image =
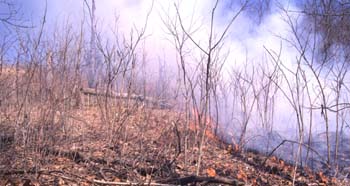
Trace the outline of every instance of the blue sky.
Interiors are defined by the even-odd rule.
[[[285,36],[287,29],[279,13],[274,7],[272,2],[271,7],[272,11],[267,11],[262,20],[256,21],[257,16],[252,8],[240,15],[234,23],[229,31],[226,41],[226,51],[234,51],[234,55],[229,56],[229,66],[246,60],[247,52],[249,48],[249,56],[251,59],[260,58],[261,54],[265,52],[263,47],[266,46],[276,50],[280,47],[280,38],[275,37],[281,35]],[[209,29],[210,12],[213,5],[214,1],[210,0],[155,0],[155,2],[151,16],[149,20],[147,31],[148,37],[144,47],[149,49],[148,54],[149,60],[156,59],[165,54],[159,54],[159,51],[168,55],[173,55],[173,47],[169,40],[169,36],[165,32],[166,29],[160,17],[164,17],[168,15],[172,18],[176,17],[175,13],[174,2],[177,2],[185,26],[189,24],[190,20],[195,20],[193,24],[201,28],[193,37],[204,45],[208,35]],[[88,12],[83,0],[13,0],[14,5],[18,8],[20,15],[27,25],[34,25],[35,28],[39,28],[41,21],[43,17],[46,3],[47,1],[47,10],[45,30],[48,35],[52,32],[62,29],[67,25],[71,25],[73,29],[79,29],[83,19],[85,21],[84,25],[89,35],[89,29],[90,21],[88,16]],[[107,38],[111,36],[111,32],[118,29],[121,35],[127,35],[131,33],[131,29],[139,29],[143,27],[146,17],[151,5],[151,0],[96,0],[96,14],[98,31]],[[240,3],[233,5],[230,0],[223,0],[219,5],[215,23],[215,31],[217,36],[223,31],[229,20],[236,12]],[[253,3],[259,0],[254,0],[249,3]],[[1,27],[0,23],[0,30],[5,30]],[[90,4],[92,0],[87,0]],[[284,1],[286,4],[290,1]],[[116,16],[118,20],[116,24]],[[286,58],[290,58],[288,54]]]
[[[71,19],[81,18],[83,10],[84,4],[83,0],[19,0],[12,0],[13,4],[18,8],[20,14],[28,21],[38,22],[43,15],[46,1],[48,6],[47,9],[48,12],[47,17],[49,23],[56,22],[58,19],[67,18],[68,15]],[[96,2],[98,10],[102,10],[106,9],[107,13],[111,13],[110,10],[115,10],[127,8],[127,9],[135,7],[144,6],[150,4],[151,0],[120,0],[116,1],[112,0],[97,0]],[[233,3],[229,0],[225,0],[221,5],[218,14],[224,17],[233,9],[237,8],[236,6],[241,4],[239,3]],[[207,0],[201,1],[197,0],[193,0],[192,3],[188,3],[184,1],[180,2],[187,6],[191,4],[199,7],[210,7],[206,5],[212,5],[212,2]],[[174,1],[162,1],[156,0],[155,3],[172,5]],[[253,14],[257,12],[249,11],[245,13]],[[254,3],[256,1],[250,1],[250,4]],[[89,4],[92,1],[88,0]],[[195,10],[199,10],[196,7]],[[269,11],[264,12],[268,13]],[[99,15],[102,16],[102,13]],[[256,19],[256,17],[253,18]]]

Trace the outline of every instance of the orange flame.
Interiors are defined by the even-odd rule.
[[[213,139],[218,139],[216,135],[214,134],[212,129],[215,127],[216,123],[208,114],[205,119],[205,125],[207,125],[207,130],[206,128],[205,134],[208,138]],[[189,126],[190,130],[195,131],[200,129],[199,123],[199,116],[200,116],[198,110],[196,108],[192,108],[192,114],[194,117],[192,121],[190,122]],[[204,117],[203,114],[201,117]]]

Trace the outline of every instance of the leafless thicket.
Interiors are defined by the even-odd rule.
[[[276,110],[281,109],[288,112],[279,114],[293,114],[290,123],[285,123],[285,128],[296,128],[297,137],[288,142],[299,145],[295,153],[293,150],[291,159],[299,164],[321,161],[329,168],[333,169],[340,166],[339,157],[344,161],[344,155],[348,148],[342,141],[346,135],[347,128],[346,117],[348,113],[348,85],[346,81],[348,65],[348,47],[342,38],[347,39],[347,32],[341,31],[347,28],[348,5],[335,1],[305,1],[305,10],[300,12],[279,7],[283,18],[288,27],[289,35],[279,37],[282,42],[279,52],[265,47],[267,59],[256,64],[251,61],[246,61],[242,68],[233,68],[228,81],[223,78],[222,69],[225,59],[225,55],[222,49],[225,45],[222,39],[226,32],[217,36],[219,42],[215,44],[213,34],[213,20],[218,1],[213,6],[207,42],[208,46],[203,47],[203,42],[196,41],[196,32],[202,28],[195,25],[186,25],[181,15],[181,5],[175,5],[177,18],[173,19],[166,16],[163,20],[173,40],[179,59],[179,65],[184,95],[188,124],[191,116],[192,108],[195,108],[199,128],[197,141],[199,149],[199,159],[204,136],[206,129],[217,133],[217,124],[208,124],[207,117],[214,118],[214,122],[221,123],[222,131],[231,128],[233,139],[225,139],[237,144],[239,148],[244,148],[249,141],[254,141],[255,136],[251,136],[249,128],[261,127],[266,129],[268,135],[274,135],[276,115]],[[285,50],[289,50],[294,54],[291,65],[284,61]],[[268,136],[266,151],[271,151],[276,145],[270,144]],[[193,60],[188,53],[203,54]],[[326,159],[317,155],[326,153]],[[285,138],[281,135],[279,140],[283,143]],[[287,104],[276,104],[277,100]],[[339,152],[341,143],[343,153]],[[340,169],[344,168],[345,164],[342,164]],[[318,130],[326,132],[323,133],[317,132]],[[233,22],[230,22],[227,30]]]
[[[336,169],[335,173],[348,165],[344,164],[344,154],[348,149],[343,140],[347,135],[344,133],[348,127],[344,115],[349,112],[348,95],[349,94],[348,83],[346,80],[349,62],[347,52],[349,47],[343,41],[348,39],[346,29],[347,23],[342,21],[348,18],[348,5],[335,1],[305,1],[305,11],[299,12],[283,8],[280,8],[285,16],[285,21],[289,28],[291,37],[281,37],[282,40],[296,51],[296,56],[292,66],[285,65],[281,57],[281,52],[266,49],[276,67],[277,71],[281,76],[284,83],[279,83],[275,82],[279,90],[292,107],[295,115],[298,129],[298,140],[299,146],[297,154],[297,162],[303,161],[302,155],[306,163],[310,164],[309,160],[313,161],[309,154],[315,154],[309,150],[316,148],[327,156],[325,161],[328,168]],[[306,147],[306,155],[303,155],[302,151],[304,144],[308,144]],[[321,128],[324,133],[315,133],[315,128]],[[339,145],[342,144],[342,153],[339,153]],[[338,160],[341,155],[343,163]]]
[[[1,44],[0,103],[1,112],[0,116],[1,128],[1,149],[9,149],[3,146],[5,140],[20,147],[16,153],[21,162],[24,169],[38,169],[45,165],[46,155],[51,154],[68,154],[72,151],[90,148],[90,153],[94,152],[90,143],[96,142],[95,147],[114,149],[118,154],[118,160],[122,161],[130,155],[130,143],[137,144],[137,148],[131,150],[144,155],[129,165],[147,163],[152,156],[154,162],[158,162],[160,166],[171,163],[165,161],[169,157],[175,159],[174,152],[179,152],[177,132],[178,118],[170,118],[161,122],[169,122],[168,126],[157,131],[159,135],[153,136],[149,131],[154,130],[159,121],[153,116],[162,113],[156,109],[169,107],[166,101],[162,102],[155,97],[150,97],[156,94],[142,78],[141,65],[147,60],[145,50],[141,47],[144,40],[147,27],[148,17],[152,10],[152,5],[142,28],[133,28],[128,36],[118,31],[118,22],[116,18],[115,27],[112,31],[114,37],[104,38],[105,32],[112,32],[99,29],[98,24],[91,23],[94,27],[91,32],[86,31],[87,22],[82,21],[79,27],[75,26],[68,19],[63,25],[56,25],[54,29],[48,27],[46,21],[46,12],[44,12],[41,23],[33,28],[14,27],[16,42],[12,43],[5,42]],[[162,140],[169,147],[154,152],[151,141]],[[89,85],[89,79],[93,75],[94,86]],[[165,141],[165,136],[172,137],[177,140]],[[33,152],[41,155],[33,157]],[[91,76],[91,69],[96,70]],[[85,6],[90,6],[87,1]],[[165,118],[169,116],[159,116]]]
[[[89,13],[89,22],[82,22],[79,28],[72,25],[68,19],[64,26],[58,26],[52,31],[46,27],[46,11],[43,16],[41,24],[33,28],[20,27],[12,18],[14,12],[10,11],[8,17],[0,17],[0,22],[16,27],[15,37],[17,42],[10,43],[8,36],[1,38],[0,55],[0,124],[11,128],[0,134],[2,144],[3,139],[13,141],[22,148],[20,156],[24,158],[23,164],[28,167],[33,160],[36,165],[42,164],[41,158],[29,159],[26,155],[33,152],[43,152],[48,147],[59,147],[68,148],[67,143],[75,144],[71,148],[85,147],[89,142],[100,138],[109,149],[118,150],[117,159],[123,162],[128,155],[130,141],[138,143],[134,153],[139,157],[133,164],[146,164],[151,161],[149,157],[157,157],[163,168],[171,169],[172,164],[183,154],[185,168],[195,161],[197,176],[203,172],[201,167],[204,148],[208,140],[208,133],[213,133],[223,140],[235,144],[238,151],[243,151],[260,135],[267,135],[267,140],[261,150],[266,153],[277,152],[279,147],[286,142],[298,145],[296,152],[289,153],[297,165],[310,164],[316,154],[326,154],[326,160],[321,159],[327,167],[340,170],[344,167],[341,163],[348,148],[343,140],[348,131],[349,104],[348,59],[348,32],[341,32],[348,27],[348,5],[332,4],[330,0],[320,4],[316,1],[308,1],[304,6],[312,8],[301,12],[296,12],[280,7],[283,16],[290,32],[289,36],[280,36],[282,43],[279,51],[264,47],[266,57],[257,63],[249,60],[248,55],[244,65],[227,70],[225,66],[233,52],[226,51],[227,39],[231,28],[237,19],[250,5],[248,1],[243,2],[221,30],[216,27],[216,17],[221,1],[216,0],[210,12],[209,25],[188,24],[181,10],[181,4],[174,4],[175,15],[171,17],[165,9],[161,17],[171,42],[176,50],[178,75],[176,83],[166,81],[166,65],[159,65],[158,83],[146,78],[147,50],[143,46],[147,41],[148,20],[153,8],[153,3],[141,28],[134,28],[127,34],[120,32],[117,17],[115,21],[115,27],[110,30],[100,30],[96,21],[94,1],[84,1]],[[282,144],[276,146],[275,131],[280,124],[276,122],[277,114],[281,114],[279,109],[288,110],[293,119],[284,125],[296,128],[296,139],[279,139]],[[157,127],[159,121],[153,117],[158,111],[148,105],[160,108],[168,106],[173,96],[180,102],[167,126],[158,130],[157,137],[147,132]],[[291,46],[296,53],[290,66],[283,61],[283,49]],[[153,154],[148,151],[158,140],[166,141],[167,146]],[[205,42],[197,39],[202,32],[207,34]],[[315,139],[324,137],[326,139],[319,145]],[[315,133],[314,128],[321,128],[324,134]],[[91,97],[84,96],[84,92],[94,98],[90,107]],[[97,124],[99,131],[90,130]],[[260,129],[262,133],[251,133]],[[168,89],[176,90],[173,95]]]
[[[197,25],[187,25],[181,13],[181,4],[174,4],[176,11],[176,18],[166,17],[163,20],[170,35],[173,39],[174,45],[178,55],[178,64],[181,76],[181,84],[183,88],[185,102],[186,124],[187,129],[189,126],[190,120],[196,120],[194,124],[197,133],[196,137],[192,143],[197,144],[198,152],[196,156],[197,160],[197,169],[196,174],[199,175],[201,168],[201,162],[203,154],[202,150],[205,145],[208,131],[217,133],[217,126],[212,122],[218,122],[219,118],[218,109],[218,87],[221,76],[221,71],[225,58],[221,49],[224,44],[224,40],[227,35],[230,28],[236,19],[246,7],[247,2],[244,2],[241,6],[232,16],[225,27],[220,31],[217,30],[216,26],[216,17],[218,6],[220,1],[218,0],[214,2],[211,12],[209,25],[207,35],[207,40],[202,45],[201,41],[197,41],[195,36],[201,28],[197,28]],[[189,62],[189,52],[197,54],[194,61]],[[214,109],[216,113],[216,121],[211,119],[213,114]],[[191,113],[194,113],[193,118],[191,119]],[[187,136],[184,142],[187,144]],[[185,154],[186,156],[187,146],[185,148]]]

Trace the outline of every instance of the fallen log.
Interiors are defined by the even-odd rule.
[[[36,167],[33,167],[33,168],[26,170],[20,169],[22,170],[8,170],[0,171],[0,175],[5,176],[15,175],[32,174],[36,174],[40,175],[43,174],[47,174],[47,175],[55,173],[59,173],[63,174],[64,172],[60,170],[48,170],[40,169],[42,170],[37,170]]]
[[[248,185],[235,179],[232,179],[218,176],[212,177],[204,177],[192,175],[192,176],[183,177],[179,178],[172,178],[164,180],[158,181],[161,183],[165,183],[179,185],[186,185],[192,183],[204,182],[206,183],[225,184],[236,186],[246,186]]]
[[[178,185],[170,184],[159,183],[151,182],[138,183],[136,182],[112,182],[100,180],[93,180],[94,183],[104,185],[118,185],[122,186],[124,185],[131,186],[135,185],[136,186],[142,186],[140,185],[149,186],[147,185],[152,186],[176,186]]]
[[[0,171],[0,175],[5,176],[14,175],[29,174],[40,174],[46,171],[47,170],[43,171],[45,170],[37,170],[34,168],[27,170],[6,170],[6,171],[4,170]]]

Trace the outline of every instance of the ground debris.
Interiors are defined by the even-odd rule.
[[[104,135],[109,132],[110,128],[98,122],[88,122],[76,123],[70,128],[71,132],[63,138],[55,139],[49,144],[37,146],[30,144],[26,147],[18,145],[14,142],[8,144],[5,149],[1,149],[0,158],[0,185],[23,185],[27,186],[38,185],[157,185],[249,185],[253,186],[262,185],[292,185],[293,181],[297,185],[348,185],[347,182],[328,177],[321,172],[315,173],[307,168],[298,168],[294,178],[295,167],[276,157],[268,157],[255,152],[240,152],[233,146],[228,145],[215,138],[209,138],[203,149],[202,165],[198,176],[196,174],[198,147],[194,146],[184,151],[183,143],[184,129],[183,122],[175,113],[158,110],[152,110],[140,116],[136,112],[127,119],[120,129],[122,135],[116,135],[112,137]],[[86,121],[93,121],[90,117],[97,118],[96,113],[89,110],[85,114],[80,112],[75,114],[75,118],[86,116]],[[195,132],[188,133],[188,139],[194,138]],[[55,137],[64,136],[55,133]]]

